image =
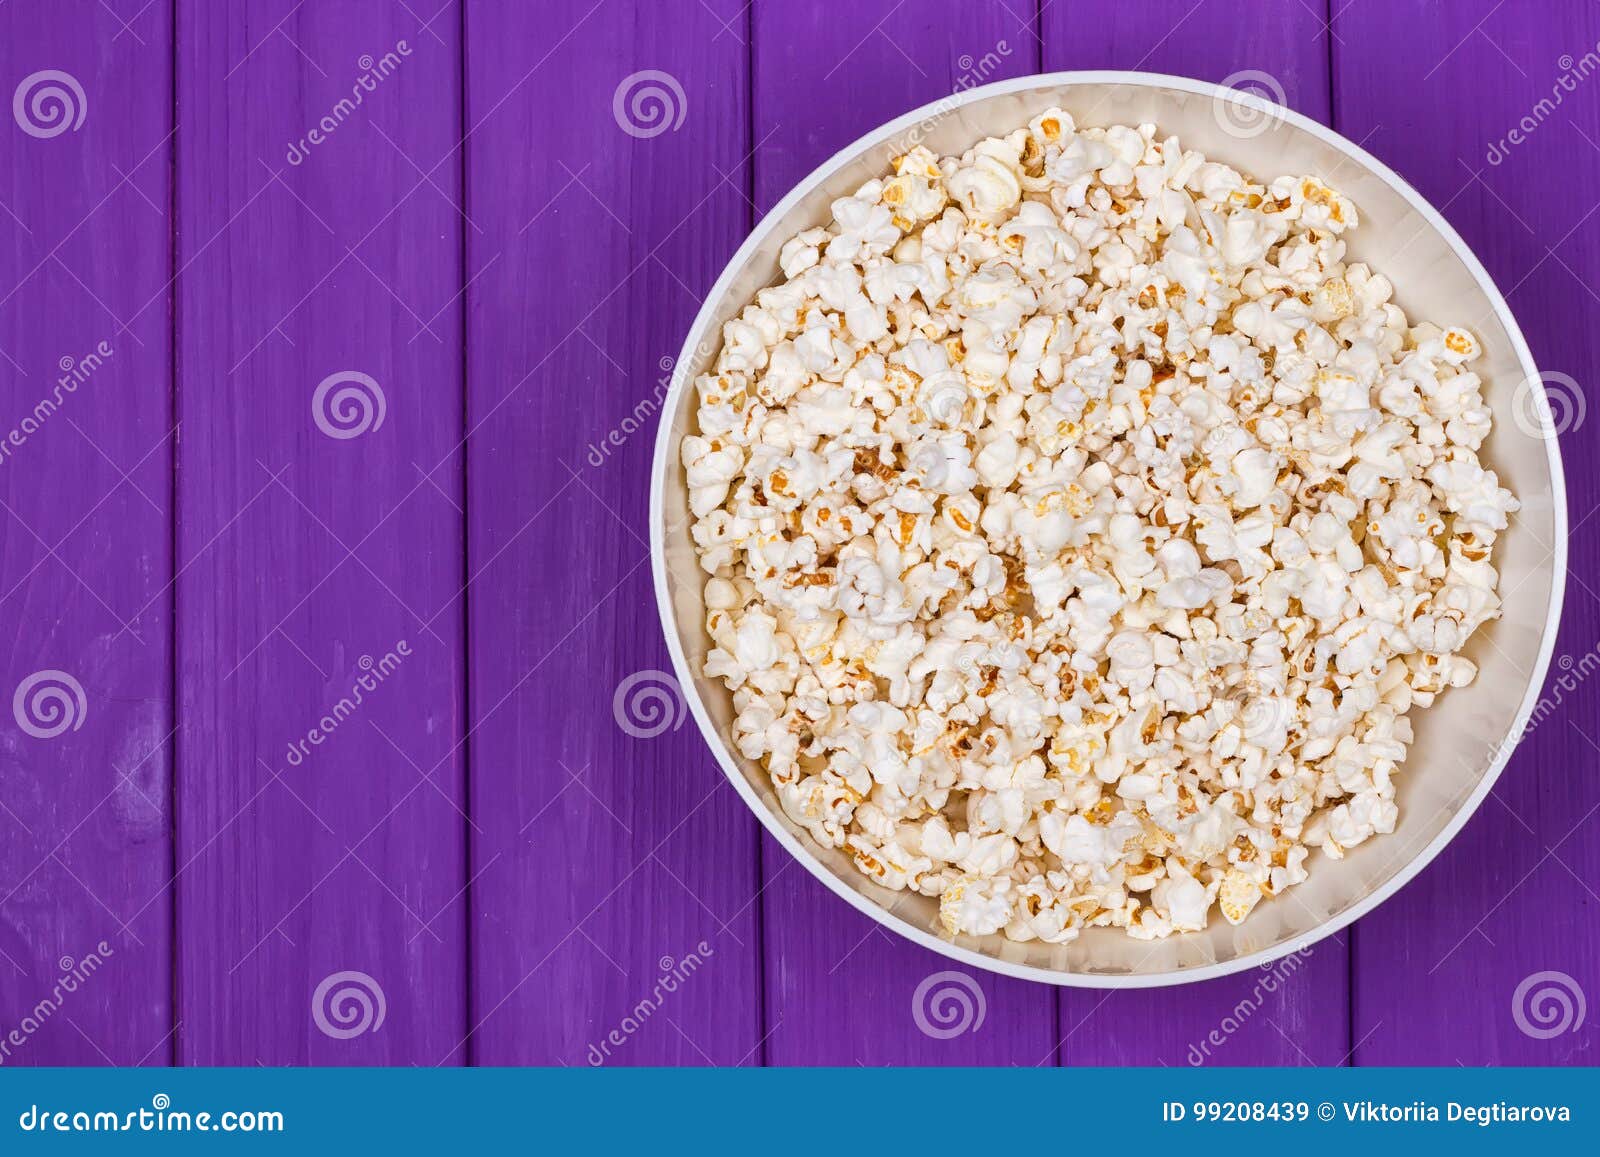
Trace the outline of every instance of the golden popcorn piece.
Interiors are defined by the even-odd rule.
[[[707,673],[730,686],[739,750],[765,765],[788,813],[881,884],[939,898],[943,929],[1065,942],[1092,924],[1151,939],[1194,925],[1204,900],[1237,925],[1260,900],[1303,881],[1308,847],[1332,857],[1394,826],[1393,774],[1412,733],[1404,712],[1472,679],[1476,668],[1453,649],[1498,612],[1493,542],[1515,502],[1475,455],[1488,429],[1478,378],[1459,367],[1481,352],[1468,331],[1410,324],[1380,273],[1340,262],[1340,230],[1355,223],[1355,206],[1319,180],[1283,177],[1265,186],[1204,158],[1177,178],[1175,146],[1142,129],[1083,130],[1056,109],[943,163],[919,145],[783,249],[784,280],[727,325],[715,372],[697,378],[700,430],[682,443],[706,588]],[[959,414],[936,403],[924,382],[953,368],[965,384]],[[1149,637],[1147,660],[1108,663],[1108,639],[1128,631]],[[1398,652],[1382,625],[1414,633],[1419,650]],[[1198,555],[1189,568],[1163,545],[1182,540]],[[1357,371],[1342,349],[1377,360]]]

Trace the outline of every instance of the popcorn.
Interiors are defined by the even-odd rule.
[[[696,380],[698,429],[681,443],[711,644],[704,669],[733,692],[733,745],[765,766],[786,815],[882,887],[935,897],[946,933],[1068,943],[1088,927],[1116,927],[1141,940],[1203,930],[1215,909],[1232,925],[1307,878],[1312,848],[1334,859],[1397,824],[1396,779],[1413,734],[1405,713],[1476,677],[1462,649],[1500,610],[1492,547],[1519,503],[1477,456],[1491,426],[1470,331],[1409,321],[1383,275],[1344,260],[1343,234],[1359,222],[1354,204],[1313,177],[1260,182],[1141,126],[1085,129],[1050,109],[1019,130],[943,160],[917,146],[781,248],[782,278],[726,325],[716,367]]]
[[[956,165],[946,182],[951,197],[955,199],[971,220],[997,222],[1018,204],[1022,193],[1018,164],[1018,150],[1003,140],[991,139],[978,146],[972,163]]]

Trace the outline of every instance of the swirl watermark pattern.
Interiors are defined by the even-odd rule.
[[[631,737],[642,739],[654,738],[667,731],[680,729],[687,714],[687,707],[677,680],[672,675],[659,670],[647,669],[628,676],[617,686],[613,699],[613,713],[618,726]]]
[[[1255,138],[1283,121],[1286,103],[1286,93],[1281,83],[1268,73],[1258,70],[1244,70],[1227,76],[1222,83],[1229,91],[1225,97],[1214,102],[1214,117],[1219,127],[1231,136],[1244,139]]]
[[[1234,705],[1238,724],[1245,738],[1254,743],[1261,743],[1264,739],[1288,728],[1293,723],[1293,704],[1288,698],[1259,693],[1246,686],[1237,686],[1226,692],[1223,698]]]
[[[13,96],[13,113],[17,124],[28,135],[41,139],[49,139],[81,128],[87,115],[87,99],[83,89],[74,76],[59,70],[43,70],[29,75],[20,82]]]
[[[381,1029],[386,1015],[386,1001],[382,988],[372,976],[358,971],[341,971],[327,976],[315,989],[312,999],[312,1016],[316,1025],[325,1035],[335,1039],[348,1039]]]
[[[1559,971],[1542,971],[1530,975],[1519,984],[1512,997],[1512,1016],[1519,1030],[1528,1037],[1541,1041],[1580,1029],[1586,1016],[1586,999],[1580,984],[1571,976]]]
[[[1294,723],[1294,705],[1288,697],[1275,694],[1260,686],[1256,677],[1246,669],[1236,676],[1229,673],[1239,670],[1245,655],[1227,642],[1202,643],[1200,650],[1201,660],[1214,680],[1237,680],[1216,693],[1215,701],[1232,709],[1232,722],[1246,740],[1259,745],[1281,747],[1286,741],[1285,736]],[[1202,461],[1209,450],[1199,455]]]
[[[13,714],[20,728],[33,738],[52,739],[70,730],[80,730],[86,718],[88,706],[83,686],[70,673],[54,669],[45,669],[29,675],[18,685],[13,698]]]
[[[338,371],[323,379],[314,390],[311,406],[313,419],[319,429],[330,438],[348,440],[381,428],[386,414],[386,398],[383,390],[374,378],[357,370]]]
[[[913,1020],[921,1032],[932,1039],[945,1040],[980,1030],[986,1017],[987,1003],[983,990],[971,976],[957,971],[943,971],[928,976],[917,986],[912,999]]]
[[[940,426],[953,427],[963,420],[971,396],[965,375],[959,370],[952,368],[932,375],[922,382],[918,392],[920,402],[930,421]]]
[[[635,138],[650,139],[668,131],[677,131],[683,123],[687,112],[687,99],[683,87],[675,77],[665,71],[647,69],[629,75],[621,81],[614,92],[612,108],[615,121],[622,130]]]
[[[1582,389],[1572,377],[1561,372],[1545,371],[1519,382],[1512,395],[1512,416],[1517,427],[1524,435],[1548,440],[1580,428],[1586,417],[1586,400]]]

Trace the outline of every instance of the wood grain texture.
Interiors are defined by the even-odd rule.
[[[1287,968],[1271,967],[1197,985],[1150,991],[1105,993],[1064,991],[1060,1024],[1062,1056],[1068,1064],[1340,1064],[1348,1055],[1348,966],[1345,936],[1321,944]],[[1056,0],[1044,12],[1044,62],[1047,69],[1134,68],[1224,83],[1244,72],[1264,74],[1281,88],[1289,106],[1324,123],[1329,118],[1328,50],[1321,6],[1261,0],[1227,4],[1206,0],[1190,5],[1148,1],[1101,10],[1070,0]]]
[[[740,1064],[760,1057],[755,823],[688,722],[657,625],[648,559],[646,511],[655,404],[700,299],[749,228],[746,15],[734,0],[678,5],[580,0],[536,6],[512,2],[473,4],[468,13],[469,210],[479,229],[470,239],[469,438],[472,808],[483,833],[473,838],[475,1030],[466,1052],[483,1064]]]
[[[7,626],[0,705],[36,671],[65,670],[85,689],[82,728],[38,739],[0,708],[0,1031],[42,1020],[1,1064],[1593,1064],[1600,1022],[1541,1033],[1556,989],[1600,995],[1600,698],[1586,680],[1600,641],[1595,430],[1580,417],[1562,436],[1573,522],[1570,584],[1547,718],[1519,750],[1490,801],[1432,866],[1376,912],[1290,965],[1179,989],[1109,994],[1005,981],[908,945],[854,912],[768,839],[725,780],[670,683],[649,575],[646,510],[657,401],[699,302],[759,214],[838,148],[893,116],[970,84],[1047,69],[1146,69],[1216,80],[1264,72],[1291,104],[1381,156],[1445,212],[1493,273],[1576,416],[1600,358],[1600,63],[1600,15],[1583,5],[1421,0],[1130,0],[935,0],[800,4],[766,0],[0,0],[0,611]],[[46,138],[28,133],[4,99],[40,70],[67,72],[86,95],[83,125]],[[312,402],[319,382],[347,370],[369,376],[383,396],[384,421],[348,439],[326,434]],[[350,971],[383,991],[383,1026],[347,1038],[321,1030],[313,1010],[318,984]],[[946,1039],[919,1026],[917,988],[929,980],[983,1006],[982,1026]],[[62,968],[100,951],[95,976],[39,1018]],[[56,394],[67,361],[82,380]]]
[[[1600,702],[1585,680],[1600,633],[1600,598],[1596,594],[1597,526],[1588,518],[1596,500],[1596,427],[1580,419],[1562,435],[1571,519],[1570,575],[1559,642],[1545,692],[1554,711],[1517,750],[1490,799],[1429,868],[1355,928],[1357,1062],[1364,1064],[1594,1064],[1600,1052],[1600,1034],[1591,1006],[1600,987],[1600,947],[1594,924],[1600,909],[1600,787],[1595,778]],[[1600,353],[1595,272],[1600,265],[1600,108],[1593,53],[1600,36],[1600,15],[1587,6],[1561,6],[1563,20],[1550,19],[1554,5],[1452,4],[1448,21],[1434,4],[1407,2],[1353,7],[1335,20],[1339,128],[1395,168],[1443,212],[1483,262],[1509,301],[1541,369],[1568,376],[1552,386],[1568,405],[1581,406]],[[1587,993],[1590,1016],[1565,1032],[1544,1032],[1558,1022],[1557,991]],[[1404,52],[1365,53],[1359,44],[1405,45]]]
[[[796,864],[774,840],[763,839],[767,1062],[774,1064],[1051,1064],[1056,995],[1051,988],[973,972],[927,950],[898,939],[847,906]],[[944,2],[911,6],[884,3],[832,8],[794,4],[758,4],[755,11],[756,204],[763,212],[841,146],[889,119],[968,84],[1026,74],[1038,66],[1031,7]],[[959,1002],[963,982],[977,985],[984,1014],[968,1031],[946,1038],[920,1030],[940,992]],[[970,981],[935,980],[917,1000],[920,985],[943,972],[970,976]]]
[[[183,730],[178,748],[180,1061],[191,1064],[435,1064],[465,1035],[465,820],[462,769],[464,638],[454,597],[462,582],[461,473],[448,460],[461,435],[460,177],[451,157],[459,136],[459,24],[448,14],[425,27],[401,5],[249,3],[182,5],[178,30],[180,383],[178,689]],[[312,1000],[325,977],[356,971],[384,995],[385,1019],[347,1040],[319,1028]],[[331,397],[318,408],[314,392],[329,374],[370,374],[385,403],[356,437]],[[290,754],[317,727],[324,741]],[[342,1029],[330,995],[322,1014]]]
[[[164,887],[171,865],[171,405],[168,276],[172,101],[168,4],[156,3],[124,33],[120,22],[95,5],[0,7],[0,76],[7,99],[0,127],[0,553],[0,608],[7,634],[0,671],[0,1047],[3,1064],[161,1064],[171,1060],[171,910]],[[40,671],[62,671],[83,688],[83,709],[69,708],[76,726],[48,739],[26,733],[12,710],[14,691]],[[11,95],[42,69],[65,73],[81,88],[70,109],[26,119],[54,136],[31,136],[12,114]],[[86,981],[56,985],[83,962],[98,968]],[[35,724],[52,722],[42,711],[25,715]]]

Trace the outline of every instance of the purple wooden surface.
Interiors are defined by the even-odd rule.
[[[179,1059],[184,1063],[436,1063],[466,1032],[465,818],[461,755],[463,676],[461,473],[450,456],[461,435],[462,362],[460,177],[451,157],[459,135],[460,46],[453,12],[427,25],[398,4],[250,2],[182,5],[178,30],[178,400],[183,429],[179,458],[178,793]],[[385,404],[363,434],[335,438],[337,402],[314,402],[320,381],[346,370],[370,375]],[[344,1039],[345,1021],[358,987],[375,1003],[370,1030]],[[288,148],[327,116],[336,128],[297,165]],[[352,110],[332,111],[374,69],[388,74]],[[289,749],[330,713],[337,725],[297,760]],[[348,715],[337,706],[363,677],[371,684]],[[342,972],[315,1011],[317,988]]]
[[[24,1045],[5,1048],[4,1063],[159,1064],[171,1061],[172,912],[164,884],[170,871],[172,425],[168,294],[173,103],[168,65],[170,10],[160,2],[124,29],[97,5],[0,7],[0,84],[7,98],[0,137],[0,435],[8,440],[0,474],[0,608],[7,636],[0,686],[7,708],[0,731],[0,1038],[27,1034]],[[48,739],[25,734],[9,710],[17,686],[41,670],[61,670],[83,687],[79,727]],[[11,96],[25,78],[46,69],[69,73],[81,89],[81,126],[44,139],[28,135],[11,114]],[[99,953],[102,940],[111,952],[93,976],[57,1001],[58,978]],[[50,405],[31,434],[22,427],[42,401]],[[82,383],[58,394],[61,378]]]
[[[760,1058],[754,822],[699,739],[673,684],[645,674],[670,665],[656,621],[648,557],[646,509],[655,420],[627,436],[635,406],[652,398],[704,294],[751,224],[742,171],[748,152],[746,21],[739,3],[570,2],[535,5],[511,1],[470,5],[467,18],[469,210],[477,227],[469,239],[468,435],[472,810],[483,830],[473,838],[473,1034],[466,1055],[479,1064],[735,1064]],[[667,116],[683,111],[681,130],[630,136],[612,110],[619,84],[648,69],[682,79]],[[657,985],[687,967],[694,972],[667,993]],[[660,720],[651,714],[652,689],[667,696]]]
[[[1581,422],[1562,436],[1571,516],[1571,575],[1548,695],[1561,706],[1515,753],[1492,797],[1433,865],[1355,929],[1357,1060],[1363,1064],[1594,1064],[1600,1057],[1600,1031],[1593,1014],[1573,1030],[1543,1037],[1520,1030],[1514,1008],[1536,1015],[1535,992],[1580,989],[1591,1003],[1600,991],[1600,895],[1600,785],[1595,776],[1600,714],[1593,690],[1576,679],[1590,664],[1565,675],[1573,694],[1556,681],[1596,646],[1600,623],[1595,564],[1598,528],[1588,517],[1597,498],[1596,428]],[[1562,6],[1563,20],[1536,20],[1527,9],[1477,2],[1452,6],[1452,21],[1440,23],[1435,5],[1408,2],[1359,6],[1336,22],[1340,128],[1407,176],[1456,226],[1507,295],[1542,370],[1569,375],[1582,389],[1594,382],[1600,317],[1600,89],[1595,76],[1561,85],[1600,39],[1600,15],[1590,6]],[[1537,117],[1534,130],[1495,164],[1500,141],[1526,117]],[[1406,57],[1372,56],[1354,46],[1372,42],[1408,45]],[[1382,95],[1404,84],[1408,99],[1398,106]],[[1518,988],[1541,972],[1562,974],[1533,981],[1519,1002]],[[1552,110],[1535,108],[1555,91],[1562,103]]]
[[[1600,88],[1583,60],[1600,36],[1589,9],[1399,0],[1083,4],[1081,0],[804,4],[733,0],[235,1],[15,0],[0,4],[0,99],[41,69],[68,72],[86,93],[84,124],[47,139],[0,120],[0,442],[102,338],[114,353],[0,461],[0,603],[13,630],[0,696],[40,670],[65,670],[85,688],[84,726],[48,740],[0,727],[0,1036],[24,1019],[55,982],[60,962],[110,946],[103,969],[3,1063],[258,1063],[1575,1063],[1595,1058],[1595,1021],[1549,1037],[1520,1028],[1513,1001],[1526,982],[1600,992],[1599,704],[1585,685],[1567,689],[1458,842],[1398,897],[1295,967],[1166,991],[1113,994],[1051,989],[972,972],[986,1009],[981,1029],[942,1041],[919,1031],[912,1003],[924,979],[964,968],[875,930],[760,834],[673,697],[650,588],[645,513],[656,391],[702,296],[761,210],[852,136],[960,84],[1051,68],[1144,68],[1222,80],[1248,70],[1272,76],[1293,106],[1364,143],[1442,206],[1506,290],[1542,365],[1586,384],[1596,362],[1600,223]],[[1561,649],[1576,666],[1599,638],[1591,430],[1566,432],[1574,563]],[[384,398],[384,421],[350,439],[325,434],[312,412],[317,384],[343,370],[369,375]],[[384,1023],[347,1037],[313,1013],[317,986],[348,971],[383,993]],[[303,758],[288,751],[403,639],[409,653]],[[653,83],[667,91],[669,126],[627,112],[626,95]],[[348,109],[338,102],[386,52],[396,63]],[[334,127],[295,158],[286,154],[326,116]]]
[[[1061,1000],[1060,1041],[1067,1064],[1339,1064],[1348,1057],[1348,939],[1341,933],[1290,965],[1251,971],[1203,984],[1158,990],[1112,993],[1066,989]],[[1329,116],[1328,47],[1322,9],[1278,0],[1251,0],[1247,3],[1184,5],[1150,1],[1116,6],[1087,21],[1080,5],[1058,2],[1044,12],[1044,65],[1047,70],[1133,68],[1189,76],[1220,83],[1240,83],[1241,74],[1257,74],[1257,85],[1279,86],[1288,106],[1326,124]]]

